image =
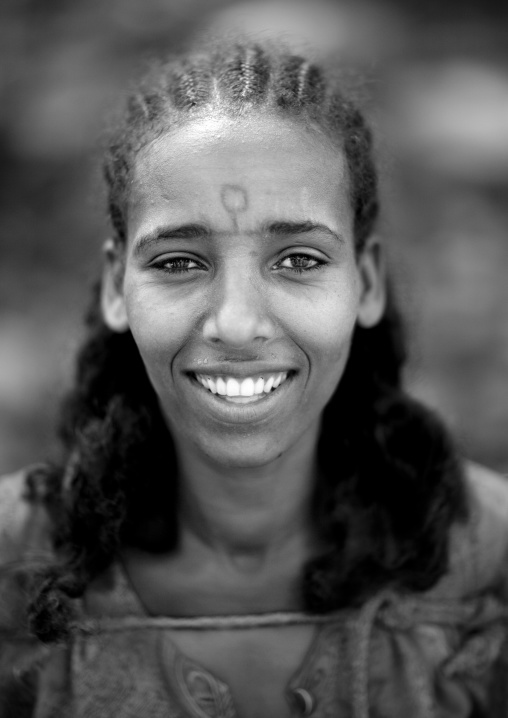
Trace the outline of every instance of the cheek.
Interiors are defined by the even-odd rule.
[[[332,396],[342,376],[348,357],[359,308],[359,292],[355,283],[337,285],[324,291],[319,301],[307,302],[296,313],[293,305],[293,315],[299,318],[299,341],[301,349],[307,354],[310,369],[308,389],[302,404],[310,414],[317,408],[320,412]],[[339,291],[336,286],[342,287]]]
[[[290,308],[293,324],[298,327],[298,332],[302,346],[309,354],[312,360],[312,364],[322,367],[330,363],[336,363],[348,348],[356,322],[358,314],[359,302],[358,292],[355,284],[338,289],[336,285],[332,288],[327,288],[318,296],[313,297],[313,301],[302,302],[296,312],[294,303]]]
[[[177,304],[166,297],[161,300],[160,291],[151,285],[130,289],[127,284],[125,292],[126,307],[129,326],[149,374],[153,378],[161,374],[165,376],[171,369],[174,358],[192,330],[193,321],[191,312],[188,306]]]

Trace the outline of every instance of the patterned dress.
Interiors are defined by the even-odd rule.
[[[430,592],[419,594],[379,593],[358,610],[342,610],[323,616],[301,613],[279,613],[242,616],[178,618],[148,616],[118,561],[101,580],[100,600],[94,600],[94,587],[76,603],[79,617],[71,640],[64,645],[44,647],[28,635],[24,614],[25,574],[52,555],[48,537],[48,518],[42,505],[26,500],[23,473],[0,479],[0,718],[140,718],[240,718],[229,686],[178,649],[177,631],[283,631],[297,625],[314,625],[314,637],[303,661],[284,689],[289,715],[322,718],[508,718],[508,655],[506,638],[508,626],[508,481],[475,466],[467,475],[471,512],[468,524],[454,526],[450,533],[450,571]]]

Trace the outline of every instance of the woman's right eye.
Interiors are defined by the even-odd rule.
[[[175,257],[173,258],[166,258],[153,263],[152,267],[161,270],[170,274],[182,274],[197,270],[202,270],[206,269],[205,266],[196,260],[188,257]]]

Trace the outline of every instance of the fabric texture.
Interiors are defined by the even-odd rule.
[[[0,718],[98,718],[102,716],[168,718],[239,718],[229,686],[181,652],[173,639],[176,630],[190,627],[202,631],[239,631],[271,626],[281,631],[297,623],[315,623],[316,635],[303,661],[284,691],[293,716],[311,715],[317,718],[468,718],[508,716],[508,655],[506,638],[508,625],[508,483],[487,471],[476,468],[467,473],[472,516],[466,526],[453,526],[450,535],[451,570],[431,591],[416,596],[382,592],[358,610],[346,610],[320,617],[304,614],[266,614],[261,616],[185,619],[147,616],[118,562],[110,570],[100,610],[89,611],[87,597],[79,603],[79,620],[69,645],[45,647],[30,638],[24,623],[25,573],[19,570],[20,562],[29,570],[52,555],[48,535],[48,518],[43,508],[25,500],[23,473],[0,480]]]

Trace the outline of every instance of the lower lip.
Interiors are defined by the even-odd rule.
[[[259,398],[253,397],[237,397],[250,400],[246,402],[227,401],[228,399],[218,394],[214,394],[203,386],[194,376],[188,376],[190,382],[205,407],[219,418],[228,423],[246,423],[258,421],[268,416],[276,410],[278,404],[284,400],[290,385],[295,377],[294,373],[289,375],[277,388]]]

